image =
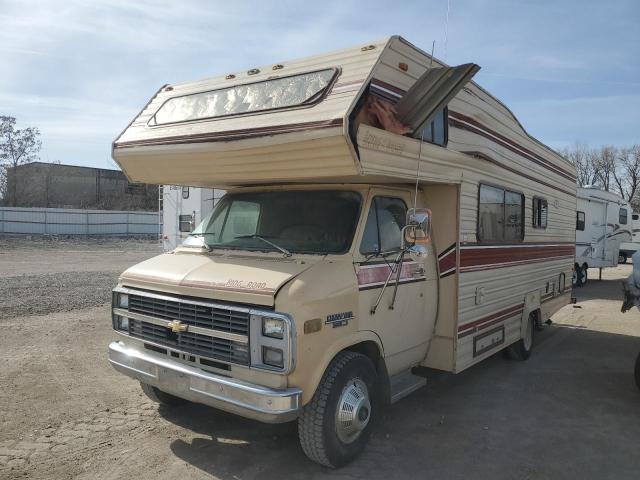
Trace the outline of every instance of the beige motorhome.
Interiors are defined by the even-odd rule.
[[[574,168],[556,153],[528,135],[509,109],[470,80],[479,67],[471,64],[450,68],[396,35],[385,40],[329,54],[250,69],[200,81],[163,86],[113,144],[113,157],[132,181],[226,189],[227,193],[180,247],[132,267],[122,274],[113,293],[113,324],[117,337],[109,346],[109,359],[117,370],[141,382],[144,392],[169,406],[187,400],[269,423],[297,420],[302,448],[313,461],[335,468],[350,460],[363,449],[379,410],[425,384],[416,366],[458,373],[504,349],[512,358],[527,359],[533,347],[535,329],[569,301],[575,242],[576,185]]]

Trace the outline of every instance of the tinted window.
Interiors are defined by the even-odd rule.
[[[481,184],[479,188],[478,222],[477,227],[478,240],[482,242],[503,242],[522,241],[524,237],[524,225],[523,216],[524,196],[520,193],[510,191],[497,187]]]
[[[548,207],[548,203],[546,199],[535,197],[533,199],[533,228],[547,228]]]
[[[627,224],[628,218],[628,213],[626,208],[621,208],[619,211],[619,223],[622,224]]]
[[[395,251],[401,249],[401,232],[406,220],[406,205],[401,199],[389,197],[375,197],[371,204],[360,249],[361,253],[366,254]]]
[[[637,220],[639,219],[639,215],[637,214],[633,214],[632,217],[633,220]]]
[[[584,231],[585,227],[585,213],[581,211],[577,211],[576,222],[576,230],[580,231]]]
[[[266,251],[279,251],[272,243],[293,253],[343,253],[349,249],[360,212],[361,197],[358,193],[346,191],[322,191],[289,191],[249,192],[228,194],[219,201],[213,211],[198,226],[183,245],[190,246],[202,246],[203,240],[207,246],[215,248]]]
[[[434,119],[430,123],[426,125],[422,133],[422,139],[427,142],[436,144],[441,146],[445,146],[447,142],[447,131],[448,110],[446,107],[437,113]]]

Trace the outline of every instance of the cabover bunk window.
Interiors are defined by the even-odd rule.
[[[524,238],[524,194],[508,190],[503,188],[485,184],[479,184],[477,232],[478,241],[482,243],[501,243],[522,242]]]
[[[190,121],[257,113],[281,109],[314,105],[322,100],[335,79],[338,71],[335,67],[322,70],[272,79],[214,90],[173,97],[164,102],[148,122],[149,126],[155,126]]]

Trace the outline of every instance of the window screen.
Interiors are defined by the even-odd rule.
[[[577,211],[576,222],[576,230],[580,231],[584,231],[585,229],[585,213],[581,211]]]
[[[480,184],[479,194],[477,234],[479,242],[521,242],[524,238],[524,195],[519,193],[488,185]]]
[[[270,110],[301,106],[313,104],[321,100],[338,72],[335,68],[323,70],[268,80],[171,98],[163,104],[149,122],[150,126],[211,118],[253,113]]]
[[[374,198],[371,204],[360,248],[360,252],[364,254],[382,253],[396,251],[401,248],[401,232],[405,225],[407,208],[403,200],[397,198],[380,196]]]
[[[628,218],[628,213],[626,208],[620,208],[619,213],[619,223],[625,225],[627,224]]]
[[[547,228],[548,206],[547,200],[539,197],[533,197],[533,228],[540,228],[544,229]]]

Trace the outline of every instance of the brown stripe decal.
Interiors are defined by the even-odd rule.
[[[571,173],[559,167],[548,160],[536,154],[528,149],[497,132],[489,128],[472,118],[458,112],[449,111],[449,122],[451,126],[461,129],[470,131],[486,138],[502,146],[519,155],[524,157],[545,168],[573,182],[576,180],[575,176]]]
[[[460,267],[460,272],[469,272],[502,268],[545,261],[573,258],[575,254],[575,244],[534,244],[493,246],[471,245],[461,246]]]
[[[505,309],[458,327],[458,337],[461,338],[501,322],[509,318],[522,313],[524,309],[524,303],[522,303]]]
[[[185,287],[202,288],[214,290],[219,290],[233,292],[244,293],[273,295],[276,290],[268,288],[257,289],[251,288],[243,288],[239,286],[230,287],[228,283],[205,282],[199,281],[175,280],[172,280],[165,277],[159,277],[147,275],[142,275],[130,273],[120,276],[124,280],[133,280],[144,281],[152,283],[160,283],[183,286]]]
[[[211,142],[231,140],[239,140],[249,138],[288,133],[297,132],[313,129],[331,128],[342,126],[343,122],[343,118],[339,118],[330,120],[292,124],[276,126],[263,127],[251,129],[233,130],[213,133],[186,135],[134,141],[126,142],[118,142],[114,144],[114,148],[127,148],[139,146]]]
[[[455,273],[456,269],[457,253],[456,244],[454,243],[449,247],[442,252],[438,257],[439,267],[439,273],[440,279],[450,275]]]
[[[382,287],[388,276],[393,264],[381,263],[383,264],[364,264],[360,265],[357,275],[359,290]],[[424,281],[425,277],[418,263],[411,261],[403,262],[400,274],[400,284],[411,283],[417,281]],[[391,276],[390,284],[394,284],[396,277],[396,272]]]

